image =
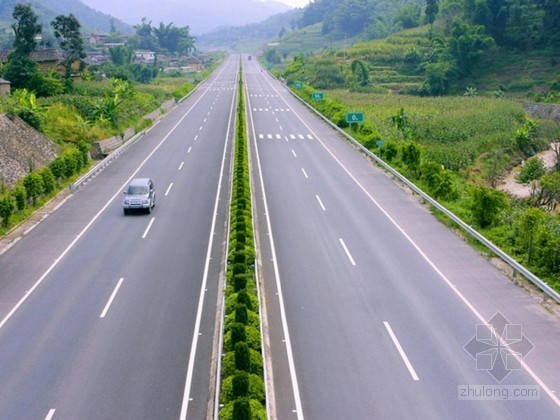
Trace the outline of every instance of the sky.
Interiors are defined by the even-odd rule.
[[[306,6],[309,2],[311,0],[276,0],[278,1],[289,5],[293,7],[302,7]]]

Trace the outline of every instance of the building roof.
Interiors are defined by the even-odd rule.
[[[57,62],[62,61],[64,57],[62,50],[57,49],[54,48],[44,49],[32,51],[30,55],[30,59],[38,63],[47,62]],[[0,62],[6,62],[9,54],[11,50],[0,50]]]

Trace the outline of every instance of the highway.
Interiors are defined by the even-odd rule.
[[[186,100],[180,104],[154,127],[135,145],[75,193],[55,211],[0,256],[0,419],[205,419],[215,380],[212,376],[218,295],[223,269],[226,217],[229,203],[230,159],[234,125],[239,57],[231,57]],[[123,190],[132,177],[151,177],[156,185],[157,204],[151,214],[124,216],[122,208]]]
[[[436,219],[407,192],[376,167],[332,129],[291,96],[284,85],[267,74],[254,60],[243,60],[244,71],[259,247],[259,271],[263,289],[266,318],[269,389],[273,390],[268,403],[273,419],[430,419],[449,418],[472,419],[559,419],[560,403],[554,392],[560,388],[557,350],[560,346],[560,325],[557,318],[546,311],[536,299],[517,286]],[[499,313],[505,317],[505,325],[522,326],[522,335],[533,344],[521,357],[526,365],[509,364],[506,378],[495,379],[481,358],[478,362],[464,347],[489,328],[476,329]],[[510,389],[528,387],[539,390],[538,398],[524,400],[509,397],[481,398],[462,394],[466,388],[506,386]],[[506,333],[497,335],[507,341]]]

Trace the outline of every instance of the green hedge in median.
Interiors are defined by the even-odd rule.
[[[230,211],[230,223],[226,294],[222,368],[221,375],[220,406],[219,418],[224,420],[267,419],[265,390],[260,326],[259,307],[255,276],[255,246],[254,242],[250,182],[248,163],[247,141],[243,92],[243,82],[241,76],[238,102],[232,192]]]

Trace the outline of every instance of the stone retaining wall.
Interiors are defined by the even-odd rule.
[[[560,123],[560,105],[550,104],[534,104],[524,103],[523,106],[527,113],[533,117],[543,119],[553,120]]]
[[[92,158],[97,159],[102,159],[119,147],[136,134],[134,128],[129,128],[124,132],[123,136],[117,136],[97,142],[92,143],[90,151]],[[175,106],[175,100],[169,100],[161,105],[160,107],[149,114],[145,115],[142,119],[149,119],[155,122],[164,114]]]
[[[0,184],[3,182],[6,187],[10,188],[14,186],[16,182],[27,175],[31,169],[38,169],[48,165],[52,161],[56,158],[60,151],[59,147],[51,140],[25,123],[20,118],[16,117],[11,118],[4,114],[0,114]]]

